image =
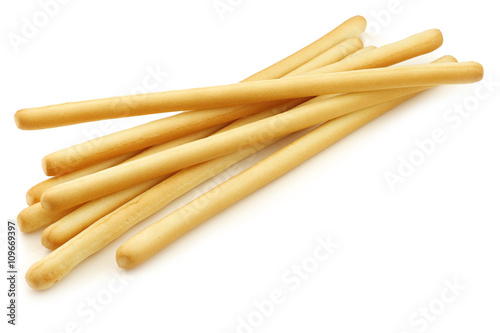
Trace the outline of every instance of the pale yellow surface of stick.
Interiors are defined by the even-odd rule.
[[[144,188],[149,188],[156,184],[156,182],[145,186],[139,184],[132,187],[106,196],[89,202],[70,214],[64,217],[44,230],[42,237],[42,244],[49,249],[55,249],[68,241],[103,216],[122,205],[132,197],[138,195],[144,191]],[[173,146],[192,141],[208,136],[218,130],[222,132],[269,117],[290,109],[300,104],[301,100],[297,99],[267,110],[241,119],[223,128],[219,125],[207,130],[201,131],[176,140],[152,147],[130,159],[129,161],[153,154],[170,148]],[[209,163],[205,163],[204,168],[195,168],[189,172],[183,172],[186,184],[196,184],[189,178],[198,179],[204,179],[197,174],[202,173],[208,179],[216,170],[227,163],[231,163],[238,157],[244,158],[245,154],[252,151],[251,149],[246,149],[239,153],[232,156],[225,157],[229,162],[222,161]],[[306,63],[308,69],[312,69],[337,61],[341,57],[331,54],[326,57],[322,54]],[[151,205],[155,207],[161,207],[166,204],[165,197],[161,196],[156,199]],[[176,197],[182,194],[179,188],[172,188],[167,191],[171,193],[169,197]],[[354,43],[357,49],[362,45],[355,41]],[[145,215],[137,212],[133,215],[137,217]],[[298,73],[307,69],[299,67]],[[171,181],[166,180],[162,182],[170,185]],[[135,205],[137,209],[142,210],[141,205]],[[163,180],[169,176],[165,176],[160,179]]]
[[[42,208],[41,204],[38,202],[22,210],[17,217],[17,223],[21,231],[27,233],[36,231],[53,223],[57,221],[73,211],[79,207],[77,206],[66,210],[55,212],[50,212]]]
[[[365,31],[367,24],[366,19],[361,16],[354,16],[344,22],[321,38],[293,54],[273,65],[247,78],[245,81],[253,81],[266,80],[272,77],[277,78],[281,77],[301,66],[307,62],[315,58],[333,46],[336,45],[349,38],[358,36]]]
[[[143,230],[123,244],[117,251],[117,262],[120,267],[130,269],[142,263],[178,238],[208,219],[236,202],[276,179],[327,147],[383,113],[393,108],[412,96],[407,96],[346,115],[328,122],[320,126],[284,148],[208,192]]]
[[[359,50],[363,48],[363,43],[359,37],[353,37],[346,40],[327,50],[315,58],[294,70],[287,74],[282,77],[291,77],[301,75],[310,71],[335,63]]]
[[[104,216],[164,180],[169,176],[169,174],[147,181],[108,195],[88,202],[64,216],[62,216],[44,230],[42,234],[42,245],[50,249],[55,249]],[[206,137],[221,129],[225,125],[218,125],[211,128],[200,131],[181,138],[164,143],[150,148],[128,159],[125,163],[147,156],[190,142]],[[54,215],[60,215],[57,211]],[[46,215],[50,214],[47,211]]]
[[[85,176],[118,164],[128,159],[136,154],[136,152],[131,152],[133,153],[128,153],[106,160],[97,163],[81,169],[76,170],[72,172],[62,175],[53,177],[46,180],[34,186],[27,191],[26,198],[27,204],[31,206],[32,205],[40,201],[42,194],[48,189],[56,185]]]
[[[154,213],[179,194],[179,190],[188,190],[190,186],[196,185],[196,178],[198,182],[205,180],[199,176],[207,173],[212,174],[216,169],[221,170],[241,159],[243,151],[230,155],[198,165],[182,171],[149,190],[100,220],[46,257],[33,265],[26,274],[26,278],[30,286],[36,289],[46,289],[51,287],[65,276],[78,264],[89,256],[98,251],[138,222]],[[272,114],[261,113],[252,117],[245,118],[223,129],[228,130],[233,128]],[[248,148],[254,151],[256,147]],[[195,179],[195,183],[188,184]]]
[[[146,260],[179,237],[209,218],[279,177],[356,129],[415,95],[413,94],[370,107],[329,121],[320,126],[259,163],[222,184],[145,229],[133,237],[120,247],[117,252],[117,264],[123,268],[133,268]],[[456,62],[456,59],[450,56],[444,56],[434,62]]]
[[[47,289],[62,279],[77,265],[88,257],[97,252],[137,223],[155,213],[173,200],[205,181],[252,154],[272,142],[268,142],[257,146],[250,147],[229,155],[203,163],[181,171],[171,176],[95,222],[85,230],[64,242],[53,252],[32,266],[26,274],[26,278],[30,286],[36,289]],[[230,130],[265,118],[281,112],[284,105],[279,108],[275,108],[239,120],[223,128],[220,132]],[[52,227],[56,224],[51,227],[51,235],[60,241],[67,237],[73,231],[62,228],[57,230]],[[290,101],[288,107],[293,107],[299,101]],[[56,243],[47,244],[55,248]],[[56,239],[45,239],[45,241],[52,241]],[[66,223],[67,228],[72,226]],[[53,234],[58,232],[62,234]]]
[[[470,81],[461,81],[456,76],[452,82],[446,79],[447,72],[473,70],[477,63],[469,62],[469,63],[429,66],[428,73],[420,72],[423,76],[419,79],[414,78],[410,70],[404,74],[402,70],[396,71],[382,68],[317,75],[311,75],[280,79],[256,81],[216,86],[178,90],[147,94],[140,99],[139,108],[128,108],[127,113],[113,113],[117,108],[112,105],[117,102],[113,99],[105,103],[87,102],[83,105],[90,104],[89,108],[83,107],[76,109],[76,118],[81,119],[80,114],[86,117],[91,115],[89,110],[100,110],[95,115],[107,115],[111,118],[123,116],[135,116],[172,111],[192,110],[222,107],[226,107],[303,97],[316,96],[324,94],[341,93],[374,90],[381,89],[380,84],[385,83],[386,88],[393,88],[426,84],[466,83]],[[71,109],[60,106],[54,111],[57,115],[53,116],[49,109],[44,109],[35,114],[41,114],[43,119],[71,119]],[[431,77],[436,74],[435,81],[426,83],[423,77]],[[443,66],[451,69],[438,71],[434,72],[431,68],[437,69]],[[409,76],[407,81],[402,81],[398,75]],[[32,113],[27,118],[36,117]],[[437,78],[443,77],[442,82]]]
[[[271,102],[248,105],[223,109],[209,109],[183,113],[147,124],[143,129],[141,136],[145,135],[154,142],[135,137],[127,130],[106,137],[88,141],[48,155],[42,161],[42,168],[47,175],[55,175],[67,172],[71,166],[81,167],[90,163],[94,163],[110,154],[94,154],[89,158],[85,158],[89,153],[100,150],[112,151],[113,156],[119,152],[130,150],[130,146],[141,147],[147,144],[153,144],[160,140],[175,139],[181,134],[188,135],[196,129],[202,130],[212,123],[219,124],[224,120],[230,121],[242,117],[257,113],[287,102],[285,101],[271,101]],[[290,77],[303,74],[310,70],[316,69],[340,60],[346,55],[360,49],[363,45],[359,38],[353,37],[327,50],[294,70],[293,74],[289,73],[282,77]],[[126,136],[125,142],[122,133]],[[155,127],[152,132],[151,126]]]
[[[65,210],[65,214],[58,212],[51,212],[42,208],[39,202],[21,211],[17,218],[21,231],[28,232],[32,232],[48,226],[54,223],[58,225],[65,224],[63,225],[71,224],[72,230],[76,230],[86,223],[91,223],[137,195],[144,191],[143,186],[137,185],[129,189],[112,194],[86,204],[81,207]],[[207,137],[225,125],[218,125],[163,144],[154,146],[140,153],[130,153],[111,160],[58,177],[54,177],[54,182],[41,183],[34,187],[38,189],[41,184],[47,189],[54,186],[104,169],[118,164],[128,157],[128,161],[132,161],[138,158],[143,157],[183,144],[202,138]],[[154,182],[148,181],[149,187],[155,186]],[[44,243],[42,235],[42,244]]]
[[[408,37],[400,41],[382,46],[364,54],[363,57],[348,57],[341,63],[332,64],[310,72],[307,75],[322,74],[357,69],[364,69],[385,67],[390,66],[415,57],[421,55],[428,53],[440,47],[443,42],[443,36],[439,29],[430,29]]]
[[[399,97],[420,91],[422,87],[390,89],[370,92],[363,92],[340,95],[292,110],[228,132],[222,133],[160,153],[102,171],[55,187],[45,192],[42,198],[42,207],[48,210],[62,210],[92,199],[99,197],[166,173],[182,169],[232,152],[253,144],[273,139],[323,122],[353,111]],[[422,80],[417,80],[424,86],[435,85],[442,82],[445,76],[453,83],[457,79],[464,82],[469,82],[481,79],[482,68],[472,63],[471,67],[466,63],[466,78],[453,77],[445,74],[451,67],[447,64],[431,64],[419,67],[426,68],[438,66],[445,66],[436,68],[448,70],[440,71],[433,76],[422,76]],[[409,72],[401,67],[396,68],[403,71],[405,77],[410,80]],[[418,68],[418,66],[407,66],[413,68]]]
[[[343,62],[347,63],[347,62],[352,60],[353,57],[359,56],[365,53],[376,49],[378,47],[374,46],[367,46],[347,56],[343,59]],[[314,73],[314,71],[311,71],[311,73]],[[326,67],[325,65],[324,67]]]
[[[49,154],[42,160],[42,166],[46,175],[55,175],[71,171],[95,163],[100,160],[149,146],[160,140],[164,141],[185,135],[191,131],[195,131],[221,123],[233,120],[265,110],[269,105],[263,106],[259,104],[243,107],[184,112],[171,117],[161,119],[142,125],[105,136],[101,138],[98,145],[94,144],[93,140]],[[431,29],[391,44],[386,45],[362,55],[355,62],[350,59],[345,59],[337,63],[334,68],[329,67],[333,72],[380,66],[388,66],[433,51],[443,43],[442,35],[439,30]],[[267,102],[274,106],[281,102]]]
[[[158,94],[144,94],[134,96],[99,99],[81,102],[66,103],[44,107],[19,110],[15,115],[15,122],[20,129],[40,129],[74,124],[92,121],[132,116],[136,115],[166,112],[170,109],[164,108]],[[348,20],[326,35],[294,54],[248,78],[244,81],[253,81],[266,80],[272,77],[278,78],[293,70],[322,53],[334,45],[339,43],[348,38],[358,36],[366,29],[366,20],[359,15]],[[181,107],[178,111],[190,109]]]

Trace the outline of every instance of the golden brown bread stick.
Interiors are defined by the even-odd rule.
[[[95,114],[102,117],[113,118],[128,116],[135,116],[172,111],[192,110],[234,106],[295,98],[315,96],[326,94],[376,90],[380,89],[379,84],[383,81],[387,84],[386,88],[395,88],[404,86],[402,80],[391,86],[392,80],[396,80],[397,73],[390,73],[395,77],[379,76],[387,69],[371,69],[358,71],[354,73],[348,72],[302,76],[283,79],[266,80],[188,89],[145,94],[136,104],[137,108],[129,108],[125,111],[112,106],[117,99],[107,99],[106,102],[101,101],[81,102],[80,107],[74,107],[74,103],[40,109],[36,111],[26,109],[18,114],[18,119],[37,119],[36,123],[58,121],[75,118],[80,120],[87,117],[92,118],[92,110],[99,110]],[[446,80],[438,81],[440,75],[446,75],[448,71],[441,71],[436,78],[438,84],[462,82],[458,80],[450,82]],[[448,66],[459,69],[472,68],[473,64],[469,63],[467,68],[464,64],[449,64]],[[415,86],[425,84],[425,80],[408,83],[406,86]],[[431,77],[434,73],[429,69],[430,73],[424,74]],[[431,66],[438,68],[445,65],[437,65]],[[408,73],[397,72],[404,76]]]
[[[98,120],[126,117],[143,114],[160,113],[169,111],[154,101],[158,98],[147,93],[149,102],[142,96],[134,100],[134,103],[126,102],[127,97],[118,97],[99,99],[81,102],[66,103],[44,107],[19,110],[15,115],[16,126],[21,129],[38,129],[62,126]],[[245,80],[246,82],[264,80],[274,77],[278,78],[322,53],[332,46],[339,43],[348,38],[358,36],[366,29],[366,20],[359,15],[348,20],[326,35],[290,56]],[[175,111],[190,109],[188,108],[181,108]]]
[[[56,248],[80,232],[99,219],[162,181],[170,175],[165,175],[149,181],[144,182],[86,203],[64,216],[62,216],[44,230],[42,234],[42,245],[50,249]],[[174,147],[206,137],[221,129],[225,125],[218,125],[213,127],[158,145],[152,147],[132,157],[126,161],[124,163],[157,153]]]
[[[41,204],[38,202],[22,210],[17,217],[17,223],[21,231],[27,233],[36,231],[55,222],[68,214],[78,208],[78,206],[66,210],[55,212],[50,212],[42,208]]]
[[[283,76],[301,66],[307,62],[315,58],[333,46],[336,45],[349,38],[358,36],[365,31],[367,24],[366,19],[361,16],[354,16],[338,26],[321,38],[284,59],[265,69],[249,77],[245,81],[253,81],[266,80],[272,78],[278,78]]]
[[[233,157],[225,156],[218,159],[203,163],[180,172],[144,193],[97,222],[54,252],[33,265],[26,275],[27,282],[35,289],[47,289],[59,281],[71,271],[79,263],[105,246],[111,241],[122,234],[126,230],[151,214],[176,197],[171,195],[175,190],[177,195],[190,188],[182,186],[196,178],[198,182],[204,179],[199,177],[204,174],[214,172],[218,165],[225,160],[231,161]],[[223,131],[231,129],[273,114],[268,111],[267,114],[261,113],[238,121],[224,128]],[[440,61],[454,61],[453,57],[443,57]],[[237,156],[242,151],[230,155]]]
[[[329,121],[267,158],[215,188],[148,227],[130,239],[119,248],[116,255],[118,265],[123,268],[131,268],[135,267],[149,258],[166,246],[207,219],[221,211],[284,174],[309,158],[370,121],[415,95],[413,94],[357,111]],[[434,62],[456,62],[456,59],[450,56],[444,56]]]
[[[151,188],[155,183],[144,186],[140,184],[89,202],[45,229],[42,235],[42,244],[49,249],[54,249],[60,246],[75,236],[103,216],[122,205],[131,196],[135,196],[143,192],[145,188]],[[363,44],[357,37],[339,44],[340,48],[332,48],[293,71],[299,74],[331,63],[342,59],[345,55],[361,48]],[[301,101],[297,99],[292,101],[236,121],[220,130],[222,132],[274,115],[299,105]],[[191,179],[201,179],[197,173],[203,173],[207,178],[214,173],[216,168],[222,166],[228,162],[209,163],[205,163],[203,168],[197,168],[188,172],[184,172],[185,182],[194,185],[195,184]],[[172,141],[149,149],[129,160],[140,158],[172,147]],[[211,129],[195,133],[198,137],[186,140],[194,134],[173,141],[180,144],[179,140],[187,142],[207,136],[220,129],[221,124]],[[235,156],[228,156],[229,161],[235,161],[237,157],[243,158],[249,155],[253,150],[247,149]],[[164,197],[158,197],[154,203],[154,207],[162,207],[167,204]],[[167,190],[170,194],[169,198],[174,198],[181,194],[177,188]],[[137,217],[145,215],[135,212],[133,216]],[[162,182],[170,184],[171,180]],[[159,191],[157,186],[154,191]],[[146,211],[152,211],[151,207]],[[137,210],[138,205],[134,205]]]
[[[321,74],[343,71],[354,69],[363,69],[385,67],[410,59],[414,57],[428,53],[440,47],[443,42],[443,37],[441,31],[437,29],[430,29],[408,37],[400,41],[382,46],[365,53],[362,57],[348,57],[345,61],[329,65],[309,72],[308,75]]]
[[[161,209],[167,204],[181,195],[237,162],[249,156],[259,149],[269,144],[268,143],[244,149],[238,152],[185,169],[168,178],[97,221],[77,235],[68,240],[52,253],[32,266],[33,270],[27,277],[28,282],[34,289],[47,289],[69,273],[79,263],[104,247],[134,225]],[[239,120],[225,127],[221,131],[227,131],[281,112],[280,108],[275,108]],[[59,242],[68,236],[68,230],[62,229],[52,229],[50,237],[55,237],[44,241]],[[299,101],[294,101],[289,103],[289,107],[293,107]],[[47,244],[55,248],[56,243]]]
[[[130,150],[130,146],[141,146],[156,144],[160,140],[164,141],[177,138],[203,129],[212,124],[216,125],[265,110],[285,103],[283,100],[221,109],[210,109],[178,114],[168,118],[152,122],[143,127],[138,127],[140,134],[135,131],[125,130],[109,136],[91,140],[51,154],[45,157],[42,162],[42,167],[47,175],[65,174],[70,169],[61,166],[75,165],[79,168],[85,165],[97,162],[102,158],[115,155],[119,152]],[[362,41],[356,37],[336,45],[292,71],[294,76],[306,73],[308,69],[315,69],[339,60],[344,56],[362,47]],[[85,158],[90,152],[94,152],[91,159]],[[107,150],[105,155],[95,150]],[[130,132],[141,135],[140,137],[134,136]],[[289,73],[283,76],[288,77],[293,75]],[[150,140],[143,140],[145,135]],[[113,155],[107,154],[111,151]]]
[[[416,94],[405,96],[330,120],[259,163],[237,175],[157,222],[148,227],[130,239],[117,250],[117,264],[123,268],[131,268],[135,267],[149,258],[176,239],[214,215],[274,180],[360,127],[415,95]],[[444,56],[434,62],[454,62],[457,60],[450,56]]]
[[[128,159],[136,154],[138,152],[131,152],[133,153],[128,153],[106,160],[97,163],[81,169],[76,170],[72,172],[62,175],[53,177],[45,180],[29,189],[27,192],[26,197],[27,204],[31,206],[32,205],[40,201],[41,196],[47,189],[59,184],[99,171],[118,164]]]
[[[343,60],[344,63],[347,63],[352,60],[352,58],[363,54],[367,52],[371,51],[377,48],[376,46],[367,46],[345,57]],[[312,70],[311,73],[314,73]],[[387,66],[382,66],[385,67]],[[326,67],[325,65],[324,67]]]
[[[166,141],[216,124],[234,120],[279,104],[281,102],[269,102],[268,106],[260,104],[237,108],[230,108],[185,112],[179,114],[105,136],[101,137],[98,145],[91,140],[84,143],[63,149],[45,156],[42,163],[46,175],[54,175],[68,172],[95,163],[103,158],[107,158],[130,151],[140,149],[153,144],[158,140]],[[355,61],[351,59],[345,59],[337,63],[334,68],[328,67],[331,72],[351,70],[362,68],[370,68],[376,66],[388,66],[433,51],[443,43],[442,35],[439,30],[431,29],[377,49],[362,55]]]
[[[242,127],[235,131],[230,131],[222,133],[160,153],[118,166],[57,186],[46,191],[42,197],[42,207],[48,210],[63,210],[86,201],[94,199],[143,181],[227,154],[252,144],[279,137],[359,109],[419,91],[421,87],[411,88],[389,89],[370,92],[363,92],[340,95],[311,105],[307,105]],[[425,86],[435,85],[445,82],[471,82],[482,78],[482,67],[475,62],[454,64],[439,63],[420,66],[401,66],[396,68],[371,70],[364,70],[364,72],[375,72],[380,71],[398,73],[401,77],[401,81],[393,81],[394,77],[388,76],[384,77],[386,87],[394,87],[394,82],[405,84],[412,82]],[[453,71],[452,68],[465,70]],[[415,78],[411,76],[418,73]],[[368,76],[363,79],[368,80]]]
[[[80,227],[82,231],[86,226],[81,226],[86,223],[89,224],[108,213],[114,209],[142,192],[146,189],[155,185],[154,181],[141,185],[134,186],[131,188],[93,201],[82,206],[60,212],[50,212],[42,208],[40,203],[31,206],[20,212],[17,219],[22,231],[31,232],[50,225],[56,222],[57,225],[63,225],[75,231]],[[49,179],[55,182],[43,182],[34,187],[37,189],[42,185],[47,189],[58,184],[84,176],[123,162],[127,157],[129,161],[146,156],[189,142],[208,136],[223,127],[225,125],[219,125],[200,131],[181,138],[151,147],[140,153],[130,153],[108,161],[71,173]],[[42,244],[44,243],[43,234],[42,236]],[[164,179],[159,179],[158,182]]]
[[[168,245],[209,218],[213,216],[250,194],[271,182],[368,122],[414,96],[409,95],[336,118],[327,122],[265,159],[206,193],[141,231],[123,244],[117,251],[116,259],[119,266],[126,269],[134,268],[148,259]]]
[[[348,56],[363,48],[363,43],[359,37],[352,37],[344,41],[325,51],[319,55],[315,58],[299,67],[287,74],[282,77],[291,77],[301,75],[310,71],[335,63]]]

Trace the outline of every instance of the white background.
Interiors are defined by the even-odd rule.
[[[148,74],[148,68],[168,72],[153,91],[187,88],[236,82],[302,48],[353,15],[364,15],[378,35],[362,37],[369,44],[381,45],[430,28],[442,29],[445,45],[431,55],[412,61],[417,64],[450,53],[462,61],[473,60],[483,63],[487,80],[497,83],[491,96],[481,99],[468,118],[453,123],[443,118],[450,107],[473,101],[481,83],[437,88],[386,114],[273,183],[211,219],[138,268],[124,273],[115,265],[115,250],[129,237],[211,186],[213,182],[193,191],[132,230],[75,269],[64,281],[45,292],[32,291],[23,280],[27,268],[49,252],[40,245],[40,232],[19,235],[18,327],[6,325],[6,279],[1,284],[2,324],[10,332],[97,332],[146,330],[156,332],[236,332],[241,319],[260,318],[255,303],[268,299],[275,288],[284,292],[284,301],[254,327],[240,332],[468,332],[473,331],[498,332],[500,307],[499,230],[498,197],[500,185],[498,147],[500,140],[498,104],[500,75],[497,52],[498,14],[493,1],[479,0],[472,2],[418,0],[401,0],[393,7],[389,1],[304,1],[224,0],[233,7],[220,18],[211,1],[67,1],[43,28],[15,51],[8,38],[9,33],[21,34],[24,16],[29,20],[42,10],[38,1],[3,2],[0,9],[2,58],[1,67],[2,198],[1,215],[4,237],[7,218],[14,219],[25,206],[25,191],[44,178],[39,162],[45,154],[85,140],[89,133],[105,134],[154,119],[158,116],[102,122],[41,131],[21,131],[16,128],[12,117],[17,109],[133,93]],[[392,192],[383,174],[397,171],[400,156],[407,158],[419,148],[414,141],[428,139],[435,128],[443,130],[447,138]],[[337,240],[341,246],[295,289],[284,277],[291,267],[309,260],[321,238]],[[466,288],[455,295],[448,290],[447,283],[457,283]],[[109,282],[122,287],[110,300]],[[2,237],[1,259],[6,262],[6,244]],[[418,313],[430,307],[432,316],[425,319]],[[91,298],[97,298],[99,312],[90,307]],[[443,294],[454,299],[445,304],[440,300]],[[124,284],[115,283],[116,275],[123,276]],[[390,18],[379,14],[392,8]]]

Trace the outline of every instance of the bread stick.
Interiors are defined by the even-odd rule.
[[[234,107],[202,110],[178,114],[174,116],[152,122],[131,130],[127,130],[89,141],[74,146],[48,155],[42,161],[42,168],[47,175],[53,175],[62,174],[85,165],[98,162],[102,158],[115,155],[119,152],[130,150],[130,146],[138,146],[142,148],[147,145],[155,144],[160,140],[169,140],[189,134],[197,129],[202,130],[211,124],[217,125],[266,110],[287,102],[283,101],[273,101],[271,102]],[[297,76],[306,73],[310,69],[316,69],[340,60],[344,56],[360,49],[363,45],[359,38],[353,37],[329,49],[295,69],[290,73],[284,75],[283,77]],[[99,153],[106,150],[105,154]],[[263,73],[258,76],[262,77]]]
[[[44,230],[42,234],[42,245],[50,249],[54,249],[82,231],[96,221],[137,196],[147,190],[161,182],[170,175],[169,174],[144,182],[86,203],[64,216],[62,216]],[[211,128],[200,131],[150,148],[128,159],[125,163],[147,156],[190,142],[206,137],[221,129],[225,125],[218,125]]]
[[[265,159],[206,193],[143,230],[124,243],[117,251],[116,258],[119,266],[126,269],[133,268],[142,263],[178,238],[208,219],[240,200],[278,178],[331,145],[377,117],[416,95],[417,93],[401,97],[357,111],[326,122]],[[455,58],[451,56],[445,56],[433,62],[437,63],[456,62]]]
[[[55,175],[68,172],[95,163],[104,158],[108,158],[155,144],[169,140],[221,123],[230,121],[262,111],[269,107],[277,105],[281,102],[269,102],[256,105],[242,107],[185,112],[179,114],[115,133],[99,138],[99,144],[95,144],[94,140],[60,150],[45,156],[42,162],[42,166],[46,175]],[[351,70],[362,68],[371,68],[375,66],[388,66],[433,51],[443,43],[442,35],[439,30],[431,29],[394,43],[383,46],[373,51],[362,54],[355,62],[350,59],[345,59],[337,63],[336,67],[330,68],[331,72]]]
[[[143,181],[227,154],[253,144],[273,139],[366,107],[406,95],[420,91],[422,87],[390,89],[368,92],[361,92],[341,95],[309,105],[297,108],[289,111],[240,128],[236,131],[230,131],[216,135],[132,162],[114,167],[52,188],[45,192],[42,198],[42,207],[48,210],[63,210],[86,201],[94,199]],[[378,72],[389,73],[400,73],[395,76],[386,75],[379,83],[384,82],[383,87],[395,87],[399,83],[408,85],[414,83],[423,86],[436,85],[442,83],[471,82],[482,78],[482,68],[478,63],[470,62],[456,64],[440,63],[418,66],[402,66],[394,68],[371,70],[363,70],[372,74]],[[370,75],[363,76],[364,80],[369,80]],[[461,69],[456,72],[452,68]],[[399,82],[395,77],[401,77]]]
[[[281,176],[311,157],[378,116],[413,96],[410,95],[364,109],[332,120],[322,125],[265,159],[213,189],[141,231],[118,248],[116,255],[116,259],[119,266],[126,269],[134,268],[148,259],[178,238],[208,219],[238,201]]]
[[[58,248],[46,257],[34,264],[26,274],[26,278],[30,286],[36,289],[47,289],[59,281],[65,276],[77,265],[88,257],[97,252],[137,223],[155,213],[173,200],[205,181],[252,154],[256,151],[272,143],[272,141],[250,147],[223,157],[202,163],[176,173],[105,216],[101,218],[80,233],[75,236],[72,224],[67,223],[61,228],[56,228],[57,223],[46,229],[42,237],[42,243],[49,248]],[[220,132],[231,130],[273,115],[281,112],[280,108],[274,108],[239,120],[223,128]],[[293,101],[289,103],[298,103],[298,101]],[[294,104],[289,104],[290,108]]]
[[[308,75],[322,74],[349,70],[354,69],[364,69],[386,67],[412,58],[418,55],[422,55],[436,49],[442,45],[443,41],[442,33],[437,29],[430,29],[411,36],[398,42],[385,45],[364,54],[363,57],[353,57],[345,59],[345,61],[329,65],[319,69],[309,72]]]
[[[141,97],[141,102],[128,102],[126,97],[116,97],[80,102],[68,103],[38,108],[22,109],[15,114],[16,125],[21,129],[38,129],[62,126],[92,121],[137,115],[164,112],[169,110],[158,109],[159,105],[153,102],[142,103],[146,100]],[[311,44],[279,62],[249,77],[244,81],[255,81],[266,80],[270,78],[278,78],[293,70],[322,53],[332,46],[339,43],[348,38],[358,36],[366,29],[366,20],[360,16],[356,16],[346,21],[326,35]],[[147,94],[155,99],[154,95]]]
[[[62,225],[66,228],[75,231],[79,229],[82,230],[91,223],[142,192],[146,189],[155,185],[154,182],[149,181],[144,185],[133,186],[132,188],[109,195],[82,206],[74,207],[63,212],[50,212],[42,208],[40,203],[36,203],[20,212],[17,218],[21,231],[26,232],[32,232],[53,224]],[[126,154],[117,158],[110,160],[67,174],[58,177],[54,177],[33,187],[41,196],[45,190],[54,186],[104,169],[118,164],[128,158],[129,162],[137,158],[143,157],[189,142],[208,136],[225,125],[218,125],[211,128],[162,144],[154,146],[140,153]],[[43,233],[42,235],[42,244],[44,244]],[[158,182],[164,179],[159,179]]]
[[[363,48],[363,43],[359,37],[352,37],[323,52],[315,58],[299,67],[287,74],[282,77],[291,77],[298,76],[313,70],[335,63],[359,50]]]
[[[445,67],[451,68],[434,72],[429,67],[428,72],[418,71],[422,73],[421,79],[412,82],[412,74],[394,70],[381,68],[349,72],[302,76],[283,79],[265,80],[198,88],[187,89],[145,94],[135,103],[136,107],[118,108],[114,106],[120,98],[112,98],[96,101],[73,103],[39,109],[35,111],[25,109],[18,115],[18,119],[28,119],[37,123],[61,121],[76,119],[73,123],[77,123],[84,119],[99,120],[99,118],[115,118],[144,115],[172,111],[193,110],[209,108],[225,107],[321,95],[326,94],[376,90],[382,89],[384,82],[387,89],[408,86],[416,86],[428,83],[422,78],[435,77],[429,84],[468,83],[472,80],[466,76],[466,71],[474,68],[472,62],[468,64],[451,64]],[[449,73],[455,74],[454,70],[458,71],[463,70],[458,76],[452,76],[454,80],[438,79]],[[432,67],[440,68],[444,65],[437,65]],[[402,78],[409,76],[405,82]],[[461,82],[462,77],[467,79]],[[390,72],[385,75],[385,70]]]
[[[106,160],[97,163],[81,169],[76,170],[72,172],[50,178],[34,186],[27,191],[26,197],[26,201],[28,205],[32,205],[39,202],[42,195],[46,190],[56,185],[72,180],[79,178],[83,176],[97,172],[118,164],[124,161],[138,153],[133,151],[132,153],[128,153]]]
[[[45,258],[36,263],[31,267],[26,275],[27,283],[35,289],[47,289],[59,281],[71,271],[75,266],[86,258],[99,250],[141,220],[152,214],[176,197],[172,197],[172,193],[180,188],[189,189],[184,186],[197,177],[198,183],[204,179],[199,176],[204,173],[213,173],[219,161],[213,160],[182,171],[144,193],[100,220]],[[240,120],[228,126],[222,131],[231,129],[273,114],[268,112],[257,115]],[[224,162],[231,161],[231,157],[225,156],[217,160]],[[240,151],[231,155],[236,156],[244,151]]]
[[[34,232],[55,222],[62,218],[71,212],[78,208],[78,206],[76,206],[66,210],[55,212],[50,212],[42,208],[41,204],[38,202],[24,209],[18,214],[17,219],[17,223],[21,231],[27,233]]]
[[[237,175],[148,227],[124,243],[117,251],[116,259],[119,266],[127,269],[135,267],[145,261],[156,253],[187,232],[211,217],[238,201],[281,176],[347,135],[396,106],[418,94],[414,93],[351,113],[329,121],[310,132],[269,157]],[[433,62],[437,63],[456,62],[455,58],[451,56],[445,56]]]
[[[49,249],[54,249],[62,245],[105,215],[122,205],[127,201],[155,185],[159,182],[148,183],[144,186],[140,184],[89,202],[59,220],[45,229],[42,235],[42,244]],[[277,114],[292,108],[300,104],[302,100],[297,99],[256,114],[238,120],[227,126],[219,125],[207,130],[202,131],[159,145],[150,148],[128,160],[130,161],[162,151],[184,143],[190,142],[207,136],[217,131],[222,132],[245,125]],[[362,43],[358,38],[341,43],[341,47],[345,49],[334,52],[328,50],[297,69],[295,73],[300,73],[320,67],[343,58],[343,55],[361,47]],[[223,161],[216,164],[206,162],[204,168],[196,168],[190,172],[184,172],[185,182],[194,185],[193,179],[200,179],[199,172],[208,177],[214,173],[216,168],[227,164]],[[241,159],[247,156],[253,150],[247,149],[235,155],[226,157],[230,163],[240,157]],[[154,207],[162,207],[167,204],[164,197],[158,197],[154,202]],[[180,195],[179,189],[175,188],[169,190],[169,198],[176,197]],[[144,216],[136,212],[134,216]],[[161,177],[161,181],[170,176]],[[175,197],[172,193],[179,193]],[[167,179],[166,184],[171,183]],[[146,211],[152,211],[151,207]]]

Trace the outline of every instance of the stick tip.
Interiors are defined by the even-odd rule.
[[[117,251],[116,254],[116,261],[119,267],[125,269],[131,269],[135,267],[139,264],[134,258],[134,257],[126,248],[126,244],[120,246]]]
[[[28,233],[35,230],[30,227],[29,218],[27,218],[30,212],[30,207],[27,207],[20,212],[17,217],[17,224],[21,232]]]
[[[64,209],[64,207],[60,207],[60,203],[58,198],[57,187],[56,185],[55,187],[51,188],[44,192],[41,197],[40,202],[42,208],[48,211],[59,211]],[[57,190],[53,191],[54,188]]]
[[[65,173],[69,171],[64,167],[62,163],[57,162],[57,157],[53,157],[57,152],[56,153],[52,153],[43,157],[41,161],[41,165],[42,169],[46,176],[57,176]]]
[[[433,35],[433,39],[435,44],[439,46],[438,47],[442,46],[444,39],[443,35],[441,31],[442,30],[436,29],[430,29],[429,32]]]
[[[28,285],[32,288],[36,290],[44,290],[48,289],[57,283],[59,280],[56,275],[49,271],[45,271],[43,264],[43,259],[33,264],[28,270],[25,275],[25,279]]]
[[[32,129],[30,125],[29,118],[29,113],[27,116],[27,109],[20,109],[15,113],[14,118],[15,123],[18,128],[23,130],[27,130]]]
[[[36,189],[33,187],[29,189],[26,194],[26,203],[29,205],[27,206],[31,206],[39,202],[39,197],[36,193]]]
[[[365,31],[367,26],[367,21],[365,17],[361,15],[357,15],[353,17],[350,20],[360,26],[360,28],[361,32]]]
[[[65,242],[62,242],[58,234],[54,229],[54,225],[50,225],[52,226],[46,227],[42,233],[41,240],[41,242],[43,246],[50,250],[55,250]]]
[[[479,63],[474,61],[471,61],[470,64],[473,69],[475,76],[476,81],[480,81],[483,79],[484,75],[484,70],[483,66]]]

